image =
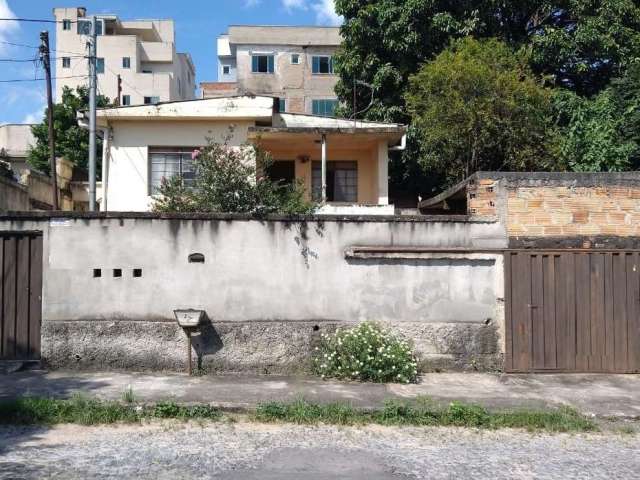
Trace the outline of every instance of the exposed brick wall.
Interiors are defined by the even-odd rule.
[[[640,234],[640,187],[603,186],[597,187],[543,186],[523,187],[507,187],[507,229],[509,237],[520,236],[532,237],[587,236],[636,236]]]
[[[490,216],[495,216],[497,213],[496,207],[497,203],[497,190],[498,182],[493,179],[478,179],[469,184],[467,192],[468,211],[469,215],[485,217]]]

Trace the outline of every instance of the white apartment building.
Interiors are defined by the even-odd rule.
[[[274,96],[280,98],[280,110],[286,112],[333,116],[337,100],[334,89],[338,79],[333,70],[333,55],[341,43],[339,27],[265,26],[244,26],[234,25],[229,27],[228,32],[217,39],[218,68],[218,81],[201,83],[203,98],[219,97],[231,94],[249,94]]]
[[[194,99],[195,93],[195,68],[189,54],[176,53],[174,20],[138,20],[124,21],[114,15],[96,14],[98,20],[97,61],[99,94],[105,95],[113,102],[119,97],[118,74],[121,78],[120,105],[135,105]],[[88,85],[87,43],[89,38],[91,19],[84,8],[54,8],[54,16],[57,21],[55,53],[56,101],[60,102],[64,85],[74,89],[78,86]]]

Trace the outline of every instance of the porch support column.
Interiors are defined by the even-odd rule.
[[[321,169],[322,195],[321,199],[323,204],[327,202],[327,147],[326,134],[322,134],[321,141]]]
[[[388,140],[382,140],[378,142],[377,167],[377,178],[378,200],[379,205],[389,205],[389,196],[388,192],[389,188],[388,169],[388,164],[389,160],[388,153]]]

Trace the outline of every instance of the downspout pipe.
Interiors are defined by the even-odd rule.
[[[399,145],[389,147],[389,151],[402,151],[406,150],[407,138],[406,132],[402,137]]]
[[[103,137],[102,169],[102,194],[101,211],[108,211],[108,199],[109,171],[110,159],[109,157],[110,147],[109,143],[112,138],[112,130],[109,126],[105,128],[101,129]]]

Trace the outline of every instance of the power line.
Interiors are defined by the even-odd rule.
[[[39,61],[39,59],[34,57],[35,58],[25,59],[0,59],[0,62],[9,63],[26,63],[35,61]],[[76,55],[78,56],[60,57],[51,57],[51,60],[55,60],[63,58],[88,58],[84,55]]]
[[[38,19],[16,18],[0,18],[0,21],[11,21],[20,22],[43,23],[53,23],[57,24],[59,23],[63,23],[63,21],[52,20],[48,19]],[[74,21],[68,20],[69,23],[77,23],[77,21]]]
[[[4,80],[0,80],[0,83],[17,83],[26,82],[43,81],[46,79],[44,78],[35,78],[31,79],[16,79]],[[51,79],[60,80],[76,78],[85,78],[89,76],[87,75],[76,75],[76,76],[54,77]]]
[[[0,44],[18,47],[36,49],[34,50],[39,50],[40,46],[29,45],[3,41],[0,41]],[[49,51],[59,53],[63,53],[75,55],[86,55],[86,53],[78,52],[67,51],[61,50],[52,49]]]

